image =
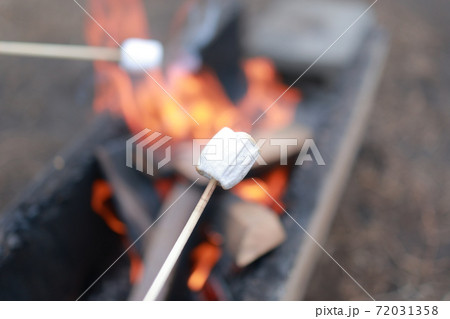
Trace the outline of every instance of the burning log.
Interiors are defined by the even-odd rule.
[[[240,201],[229,204],[228,213],[226,218],[225,227],[226,245],[228,250],[231,254],[237,266],[241,267],[245,267],[254,261],[280,245],[286,239],[286,233],[277,214],[269,208],[260,204]]]
[[[292,123],[292,124],[277,130],[258,130],[254,135],[257,140],[265,139],[265,143],[261,145],[260,152],[260,157],[269,165],[275,165],[279,164],[283,165],[287,165],[287,160],[293,156],[297,156],[300,152],[304,141],[308,138],[312,138],[312,134],[308,128],[296,123]],[[253,167],[255,168],[261,166],[257,161]]]
[[[99,162],[103,172],[112,187],[120,218],[125,222],[130,238],[133,241],[144,232],[149,225],[153,222],[155,215],[159,208],[160,202],[158,195],[147,175],[144,175],[137,171],[128,169],[125,164],[125,147],[124,149],[125,140],[121,139],[117,139],[100,146],[96,150],[95,155]]]
[[[142,72],[148,69],[152,69],[161,65],[163,57],[163,47],[161,43],[155,40],[131,38],[124,41],[119,48],[100,47],[76,45],[35,43],[25,42],[20,42],[0,41],[0,54],[8,55],[27,56],[47,58],[85,60],[93,60],[117,62],[126,70],[132,72]]]

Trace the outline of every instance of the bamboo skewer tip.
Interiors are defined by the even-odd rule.
[[[198,203],[197,204],[169,254],[144,298],[144,301],[156,301],[161,292],[165,283],[177,261],[184,247],[193,231],[216,187],[218,183],[215,179],[211,179],[205,189]]]

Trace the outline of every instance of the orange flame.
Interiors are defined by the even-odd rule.
[[[115,215],[108,203],[112,196],[112,189],[106,181],[102,180],[95,180],[93,186],[91,204],[93,210],[103,219],[110,229],[120,235],[126,235],[126,227]]]
[[[221,239],[220,234],[213,234],[208,237],[209,240],[201,243],[193,249],[191,253],[191,257],[193,261],[193,269],[189,277],[187,284],[188,288],[194,291],[200,291],[204,286],[212,270],[220,258],[222,254],[221,248],[219,246]]]
[[[254,58],[244,61],[243,68],[248,84],[247,94],[236,105],[229,99],[216,75],[210,70],[205,69],[194,75],[174,65],[168,67],[164,75],[160,69],[148,70],[149,76],[145,74],[136,79],[132,78],[116,64],[109,62],[95,62],[95,70],[98,78],[94,101],[94,107],[96,111],[110,110],[122,116],[132,132],[136,133],[146,128],[163,133],[177,140],[210,137],[225,126],[238,130],[251,131],[251,123],[274,102],[273,107],[262,117],[257,126],[267,129],[276,129],[284,126],[292,121],[296,106],[301,99],[301,93],[293,87],[278,100],[279,96],[286,91],[287,87],[280,79],[272,62],[263,58]],[[148,27],[143,12],[141,0],[134,0],[125,2],[118,0],[90,0],[90,11],[95,19],[120,43],[128,37],[148,38]],[[89,45],[117,46],[104,31],[89,19],[86,28],[86,38]]]
[[[172,189],[176,179],[168,177],[170,178],[160,178],[155,180],[154,183],[155,188],[158,194],[160,199],[163,200],[166,198],[170,191]]]
[[[134,249],[130,249],[127,253],[129,256],[130,260],[130,264],[129,279],[131,284],[133,284],[139,282],[142,277],[144,268],[143,262],[141,258],[138,253]],[[129,244],[126,245],[129,246]]]
[[[292,122],[296,107],[300,101],[302,96],[299,90],[294,88],[289,89],[281,80],[276,71],[275,65],[268,59],[264,58],[254,58],[245,61],[243,68],[247,78],[248,86],[247,93],[240,103],[240,108],[247,119],[252,120],[256,119],[266,110],[270,107],[270,110],[262,117],[257,122],[259,126],[267,130],[275,130],[285,126]]]
[[[149,30],[145,14],[145,9],[141,0],[94,0],[88,2],[87,11],[94,17],[95,21],[88,17],[86,18],[85,27],[85,35],[86,41],[89,45],[98,46],[116,47],[117,45],[115,41],[122,42],[126,39],[131,37],[146,38],[150,36],[148,30]],[[109,33],[110,37],[105,33],[105,29]]]
[[[259,185],[261,185],[264,189],[268,190],[269,186],[260,178],[254,178],[259,183],[257,184],[251,179],[246,179],[241,182],[233,188],[232,187],[231,192],[238,196],[242,199],[249,201],[259,203],[268,206],[272,204],[270,197],[263,191]]]
[[[282,199],[286,189],[289,173],[287,167],[280,167],[272,170],[262,178],[255,178],[258,184],[251,179],[245,179],[230,190],[232,192],[243,200],[254,202],[270,207],[276,212],[280,214],[283,212],[284,205]],[[271,197],[267,195],[265,191],[269,193]],[[277,202],[281,205],[279,206],[276,202]]]
[[[125,224],[117,218],[110,204],[113,192],[109,184],[103,180],[94,180],[92,191],[91,206],[93,211],[101,217],[109,228],[119,235],[124,236],[128,233]],[[141,258],[134,249],[130,249],[127,253],[130,259],[130,269],[129,278],[131,283],[137,282],[141,277],[143,268],[143,264]],[[124,245],[129,246],[128,242]],[[127,241],[125,237],[122,238]]]

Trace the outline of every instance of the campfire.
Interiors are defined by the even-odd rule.
[[[164,188],[159,191],[161,202],[168,201],[163,207],[169,205],[173,197],[166,195],[177,188],[177,184],[197,180],[194,163],[185,155],[193,139],[209,139],[224,126],[260,136],[277,136],[284,130],[306,131],[295,122],[295,112],[301,100],[301,92],[295,88],[287,91],[288,86],[283,83],[272,62],[265,57],[243,58],[234,62],[242,73],[246,89],[242,95],[232,100],[212,65],[203,64],[193,69],[189,62],[192,60],[175,53],[175,57],[165,65],[156,66],[138,74],[128,72],[114,62],[102,61],[94,62],[96,80],[94,108],[98,113],[108,111],[124,120],[131,134],[138,134],[147,128],[149,132],[134,142],[138,145],[154,131],[170,137],[171,152],[181,158],[173,158],[170,180],[157,172],[153,178],[148,177],[148,182],[156,186],[164,181]],[[282,203],[284,191],[289,177],[289,170],[279,165],[279,157],[274,153],[267,156],[271,161],[263,173],[255,173],[259,184],[249,178],[236,185],[226,197],[235,196],[236,203],[231,204],[226,218],[227,230],[214,231],[214,237],[208,232],[192,250],[187,261],[190,266],[189,276],[185,284],[190,291],[199,298],[219,298],[220,294],[213,285],[208,285],[208,294],[204,289],[211,273],[221,258],[229,258],[236,267],[244,268],[282,243],[285,233],[277,217],[283,212],[275,202]],[[88,11],[92,13],[93,19],[87,19],[86,28],[87,43],[92,46],[109,46],[114,47],[130,38],[151,38],[141,1],[133,1],[133,5],[115,1],[91,1]],[[108,226],[122,236],[127,237],[126,226],[118,219],[105,218],[113,214],[99,213]],[[140,260],[131,256],[130,278],[135,278]],[[158,265],[154,260],[149,266],[143,261],[143,268],[153,274]],[[251,217],[242,219],[238,215],[246,211],[230,212],[235,209],[249,210],[253,212]],[[214,221],[205,221],[198,228],[213,228]],[[273,107],[253,125],[251,124],[275,101]],[[260,185],[272,191],[275,201],[267,195]],[[156,138],[144,146],[148,149],[161,140]],[[196,10],[192,2],[189,7],[182,7],[183,11]],[[128,27],[118,29],[117,20]],[[142,285],[147,285],[155,278],[147,278]],[[109,35],[99,28],[98,23],[109,31]],[[110,197],[114,196],[114,187],[109,187]],[[269,232],[255,231],[255,226]],[[184,12],[179,11],[176,16],[181,18]],[[105,195],[94,191],[93,196]],[[152,249],[165,249],[156,246]],[[212,210],[206,214],[215,214]],[[153,253],[144,251],[144,255]],[[143,298],[135,294],[136,299]],[[178,234],[174,231],[174,239]],[[228,256],[224,252],[227,248]]]
[[[310,223],[330,171],[309,164],[305,169],[297,164],[313,158],[301,146],[325,127],[332,131],[318,139],[332,151],[324,155],[326,160],[339,151],[332,145],[341,143],[341,129],[350,117],[351,109],[336,122],[322,115],[326,109],[310,106],[323,104],[316,91],[325,91],[324,86],[313,81],[313,89],[290,86],[273,60],[263,56],[247,56],[241,47],[240,7],[213,1],[188,1],[174,14],[169,41],[163,45],[151,35],[152,21],[148,21],[142,1],[92,0],[87,2],[85,30],[86,48],[78,48],[86,60],[93,55],[94,86],[93,107],[98,118],[91,131],[67,152],[62,154],[30,194],[41,191],[44,195],[24,199],[2,227],[0,253],[0,271],[10,275],[1,286],[16,287],[0,297],[16,299],[143,300],[165,263],[183,229],[187,225],[206,185],[213,185],[208,204],[185,238],[184,243],[153,297],[158,300],[212,300],[277,299],[289,289],[289,278],[297,283],[299,270],[296,251],[301,240],[298,228],[290,219]],[[226,190],[218,189],[213,193],[216,181],[225,189],[226,183],[198,163],[202,147],[225,126],[236,132],[247,132],[252,138],[260,156],[248,165],[248,170]],[[30,256],[36,259],[33,270],[27,271],[23,278],[17,266]],[[65,49],[39,51],[41,56],[75,57]],[[266,279],[276,281],[280,288],[267,293]],[[26,284],[23,280],[33,280],[33,288],[26,292],[16,288]],[[12,46],[11,52],[39,49],[34,46]],[[352,85],[330,92],[330,96],[346,92]],[[149,54],[141,58],[138,51],[145,47]],[[311,190],[299,182],[300,176],[310,184]],[[370,62],[362,60],[360,69]],[[197,169],[212,180],[199,175]]]

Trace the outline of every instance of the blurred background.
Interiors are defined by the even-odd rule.
[[[450,157],[450,109],[448,103],[450,99],[450,32],[448,22],[450,18],[450,1],[400,0],[395,1],[379,0],[372,8],[380,25],[388,31],[390,38],[390,51],[375,102],[369,125],[328,239],[324,247],[376,300],[412,300],[441,299],[450,300],[450,206],[450,172],[448,168]],[[46,59],[36,59],[0,56],[0,212],[4,209],[48,163],[53,161],[56,154],[78,134],[87,128],[93,119],[92,107],[93,85],[91,63]],[[42,0],[38,2],[23,0],[2,0],[0,4],[0,40],[84,44],[83,26],[86,16],[73,1]],[[323,254],[311,280],[306,300],[367,300],[366,296],[329,257]],[[145,1],[153,36],[163,41],[167,35],[168,21],[182,1]],[[246,1],[248,12],[269,1]]]

